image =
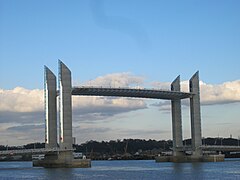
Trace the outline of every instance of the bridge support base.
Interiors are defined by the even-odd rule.
[[[224,161],[225,155],[221,154],[217,155],[211,155],[195,156],[185,156],[187,155],[183,156],[157,156],[155,159],[156,162],[171,162],[180,163],[197,162],[220,162]]]
[[[33,162],[33,166],[35,167],[54,168],[90,168],[91,166],[91,160],[89,159],[74,159],[73,157],[73,153],[72,151],[68,151],[66,152],[62,152],[56,153],[46,154],[44,159],[42,160],[34,160]]]

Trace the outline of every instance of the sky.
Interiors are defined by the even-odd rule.
[[[240,1],[236,0],[191,0],[172,0],[168,1],[158,0],[95,0],[51,1],[43,0],[39,1],[25,0],[0,0],[0,144],[19,145],[34,142],[44,142],[44,129],[43,68],[45,64],[58,76],[58,59],[60,59],[68,66],[72,73],[72,86],[91,85],[89,86],[133,87],[165,89],[170,89],[170,84],[180,74],[182,90],[188,92],[188,81],[195,72],[199,70],[200,74],[202,126],[202,137],[228,137],[232,135],[235,139],[240,136],[240,41]],[[77,139],[77,143],[81,143],[91,140],[112,140],[128,138],[151,139],[172,139],[170,101],[107,97],[73,97],[73,134]],[[183,138],[191,138],[189,100],[182,100]]]

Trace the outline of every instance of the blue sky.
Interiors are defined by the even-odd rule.
[[[238,92],[240,72],[240,13],[239,8],[240,2],[236,0],[225,1],[221,0],[201,1],[194,1],[130,0],[112,1],[108,0],[102,1],[93,0],[85,1],[62,1],[0,0],[0,89],[9,90],[20,87],[30,90],[43,89],[43,66],[46,65],[57,74],[57,60],[61,59],[72,71],[74,85],[82,84],[101,76],[118,73],[130,73],[124,78],[139,77],[144,79],[140,85],[146,87],[153,87],[154,82],[171,82],[179,73],[182,80],[188,80],[198,69],[200,73],[200,79],[207,84],[205,88],[216,85],[220,91],[211,93],[218,93],[221,99],[225,82],[234,82],[229,89],[235,89],[229,93]],[[105,131],[122,126],[119,130],[119,137],[131,137],[127,132],[123,133],[124,128],[135,129],[146,132],[155,131],[154,126],[158,121],[155,113],[167,120],[159,122],[161,126],[165,126],[171,129],[170,114],[164,112],[156,106],[151,106],[155,101],[143,101],[148,105],[145,109],[139,106],[132,111],[119,114],[115,114],[108,118],[109,125]],[[215,126],[218,121],[230,123],[229,128],[233,127],[233,134],[240,135],[239,122],[239,94],[233,97],[228,96],[220,102],[215,99],[211,101],[208,97],[203,97],[203,103],[212,102],[211,106],[203,106],[202,111],[203,123],[207,130],[203,130],[205,135],[213,136],[219,134],[210,128],[207,123],[211,120]],[[105,128],[107,123],[96,121],[94,128],[98,129]],[[3,124],[7,127],[30,125],[19,122],[12,125]],[[217,113],[226,108],[229,116]],[[166,133],[163,138],[171,138],[171,133]],[[149,124],[143,119],[150,119],[154,121]],[[160,138],[156,134],[145,137]],[[112,135],[104,132],[105,139]],[[220,126],[219,131],[223,131],[225,126]],[[148,130],[144,129],[144,125],[149,125]],[[189,114],[187,109],[185,113],[187,119]],[[228,136],[230,132],[226,132],[223,136]],[[6,110],[0,109],[3,115]],[[140,121],[142,125],[135,126]],[[116,133],[113,138],[118,137]],[[190,123],[186,122],[186,126]]]

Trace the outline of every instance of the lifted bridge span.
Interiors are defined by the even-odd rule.
[[[93,96],[109,96],[126,97],[141,98],[160,99],[170,100],[181,99],[191,98],[194,94],[193,93],[185,92],[173,91],[165,90],[151,89],[131,88],[124,88],[118,87],[120,88],[104,87],[82,86],[79,86],[81,87],[73,87],[72,90],[72,95],[76,95]]]

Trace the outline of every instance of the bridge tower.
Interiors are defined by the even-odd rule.
[[[182,130],[182,124],[181,107],[181,99],[173,99],[171,100],[172,116],[172,124],[173,148],[173,156],[178,157],[182,157],[183,155],[183,151],[182,153],[183,147]],[[180,76],[179,76],[172,82],[171,87],[171,91],[179,91],[180,93]]]
[[[78,168],[82,168],[91,167],[91,159],[74,159],[73,155],[73,151],[72,142],[73,144],[72,135],[72,101],[71,97],[72,95],[71,72],[64,63],[59,60],[59,113],[60,125],[59,140],[60,148],[58,148],[57,143],[57,119],[56,110],[57,112],[56,103],[57,92],[56,87],[56,78],[54,74],[45,66],[44,72],[45,72],[44,84],[45,114],[46,127],[45,131],[46,135],[46,148],[56,148],[57,152],[52,152],[46,153],[43,160],[39,160],[33,161],[33,166],[47,167],[54,168],[58,167],[63,168],[63,167]]]
[[[202,151],[200,146],[202,145],[201,125],[201,121],[200,102],[200,97],[199,78],[199,72],[197,71],[192,77],[189,82],[189,88],[191,93],[193,93],[193,95],[190,99],[190,105],[191,123],[191,130],[192,142],[192,146],[193,156],[197,157],[201,157],[202,155]]]
[[[72,149],[73,138],[72,137],[72,89],[71,76],[71,72],[68,68],[63,62],[59,60],[59,88],[60,92],[59,97],[59,110],[60,116],[59,114],[60,122],[60,141],[59,139],[61,149]]]
[[[57,146],[57,117],[56,98],[56,77],[52,72],[50,69],[45,66],[44,69],[44,97],[45,103],[44,101],[45,115],[45,147],[48,148],[56,148]]]

